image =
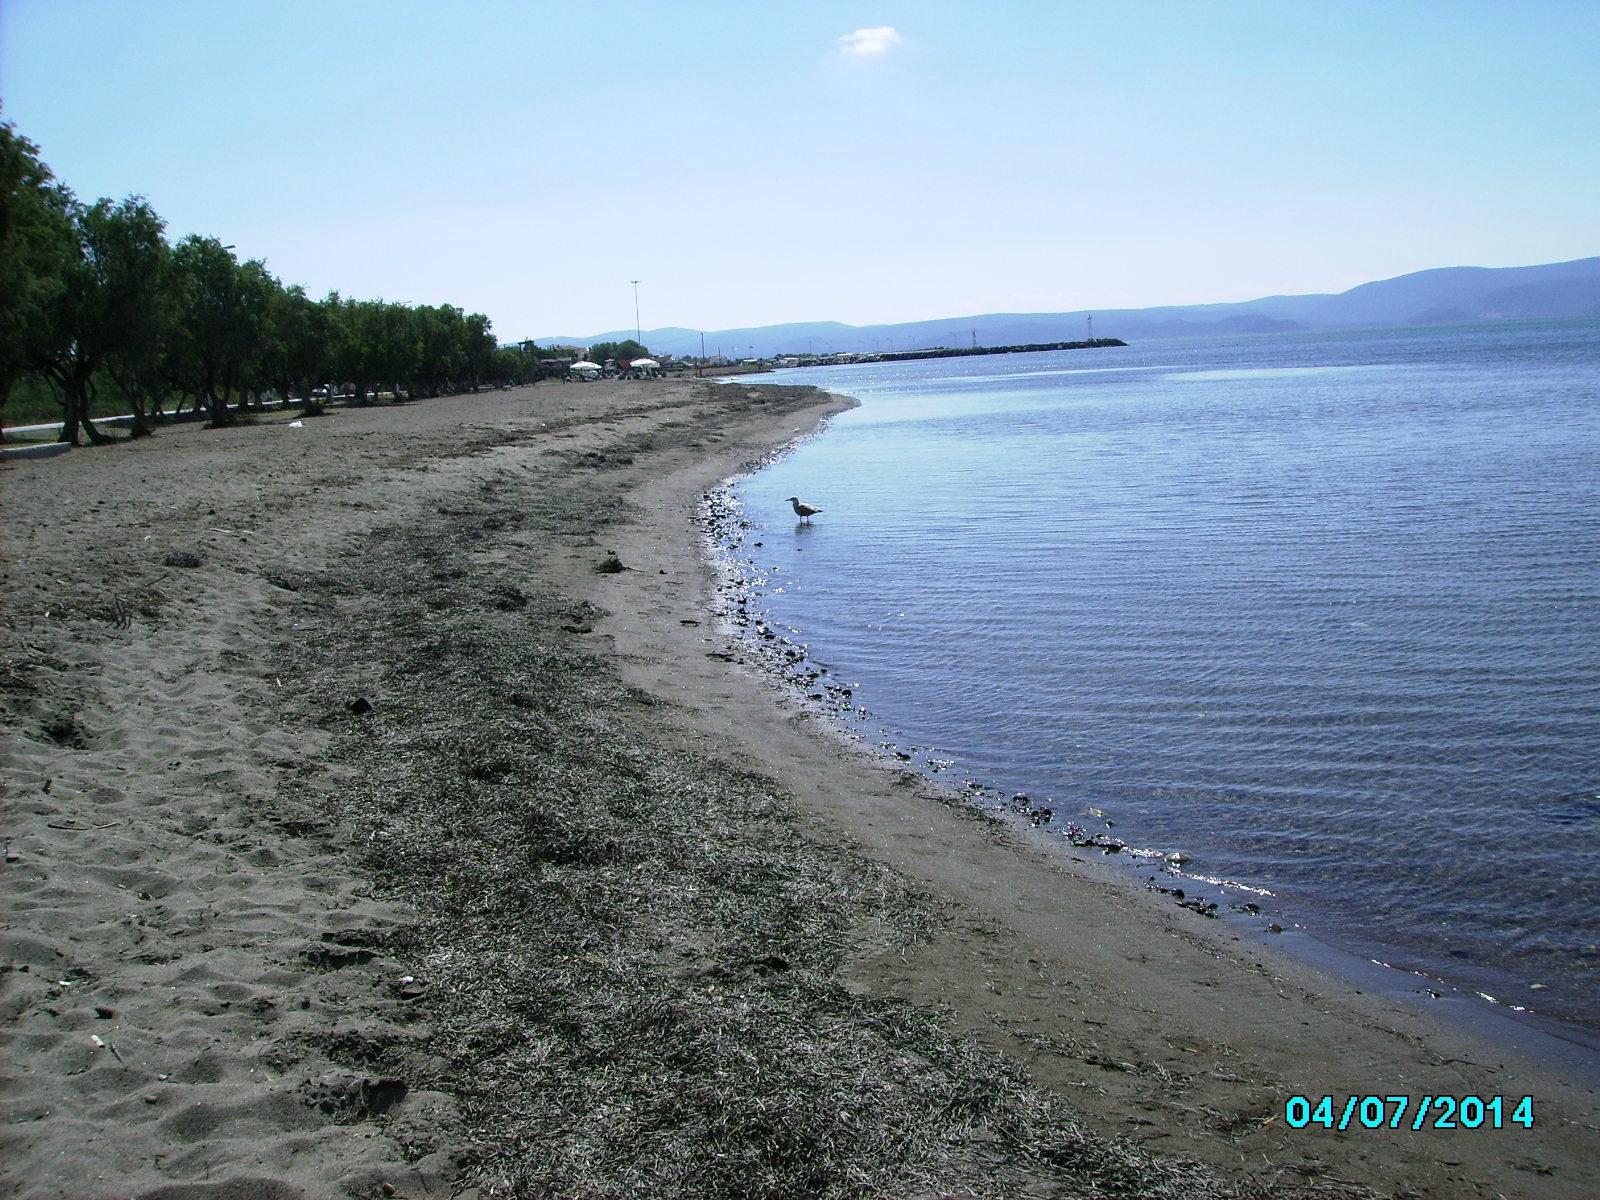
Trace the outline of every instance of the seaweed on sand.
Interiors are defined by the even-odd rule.
[[[1086,1130],[1063,1099],[1032,1084],[1016,1066],[950,1032],[939,1013],[846,989],[838,972],[862,927],[889,928],[910,943],[942,921],[938,904],[874,862],[805,837],[774,783],[656,737],[630,691],[568,631],[573,603],[500,563],[462,558],[463,527],[520,526],[525,554],[532,536],[591,532],[597,507],[581,488],[530,478],[473,505],[385,528],[341,582],[354,599],[308,623],[294,657],[308,696],[340,695],[358,677],[382,698],[374,715],[344,724],[333,751],[357,782],[327,791],[322,801],[351,835],[350,854],[383,893],[408,901],[418,919],[391,947],[422,990],[411,1012],[426,1025],[436,1068],[413,1084],[453,1094],[461,1126],[448,1132],[483,1196],[827,1196],[928,1195],[1196,1198],[1258,1194],[1194,1163],[1162,1158],[1125,1140]],[[516,608],[481,604],[496,587],[518,588]]]

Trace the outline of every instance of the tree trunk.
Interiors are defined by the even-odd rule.
[[[63,426],[57,441],[77,446],[82,444],[79,439],[80,430],[87,433],[92,443],[99,444],[112,440],[95,427],[89,417],[89,372],[76,367],[56,377],[61,390],[64,415]]]
[[[211,414],[211,423],[214,428],[230,427],[234,422],[234,417],[227,404],[225,396],[221,389],[213,388],[208,391],[206,398],[207,405]]]
[[[91,443],[96,445],[105,444],[117,440],[99,430],[92,422],[87,411],[87,403],[80,415],[80,419],[83,429],[88,433]]]
[[[148,401],[142,392],[135,390],[129,392],[131,403],[133,420],[131,424],[130,437],[135,438],[150,436],[154,431],[148,415]]]
[[[78,410],[71,396],[67,395],[62,400],[64,412],[63,426],[57,441],[75,446],[81,445],[79,438],[79,415]]]
[[[115,440],[99,430],[90,419],[90,407],[94,392],[91,373],[84,371],[78,391],[79,419],[84,430],[88,433],[91,443],[98,445]]]
[[[204,391],[208,407],[211,414],[211,423],[213,428],[222,428],[234,425],[234,416],[228,406],[227,399],[228,384],[225,377],[220,388],[214,376],[208,375],[205,381]]]

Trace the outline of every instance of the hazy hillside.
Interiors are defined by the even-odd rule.
[[[1452,267],[1429,270],[1360,285],[1337,295],[1276,296],[1235,303],[1092,311],[1095,335],[1129,340],[1350,327],[1461,323],[1494,320],[1600,316],[1600,256],[1561,263],[1509,268]],[[704,332],[705,350],[737,358],[788,353],[900,350],[939,345],[999,345],[1068,340],[1086,336],[1088,310],[1059,313],[997,313],[886,325],[852,326],[836,322],[808,322]],[[656,353],[699,354],[702,332],[680,328],[645,330],[644,340]],[[588,344],[634,336],[632,329],[537,339],[542,344]]]
[[[1502,269],[1462,267],[1431,270],[1359,286],[1337,296],[1327,298],[1315,311],[1314,321],[1321,324],[1364,325],[1406,324],[1428,319],[1430,314],[1443,312],[1460,313],[1463,320],[1492,319],[1498,293],[1514,290],[1522,295],[1522,314],[1530,317],[1581,315],[1570,312],[1571,289],[1588,284],[1591,296],[1600,282],[1600,257],[1565,263]]]

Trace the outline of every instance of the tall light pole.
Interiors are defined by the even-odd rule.
[[[639,280],[632,280],[634,295],[636,315],[636,340],[642,347],[642,335],[639,317],[638,288]]]

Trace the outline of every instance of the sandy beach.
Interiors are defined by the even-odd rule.
[[[718,618],[696,510],[708,488],[814,427],[845,402],[812,390],[678,380],[528,388],[295,418],[276,413],[235,429],[168,428],[149,440],[0,466],[4,840],[0,1177],[15,1197],[177,1198],[624,1196],[1591,1197],[1600,1192],[1600,1109],[1595,1094],[1404,1004],[1372,996],[970,810],[917,774],[848,747],[798,695],[775,686]],[[1369,1096],[1534,1097],[1533,1128],[1293,1130],[1283,1120],[1287,1096]]]

